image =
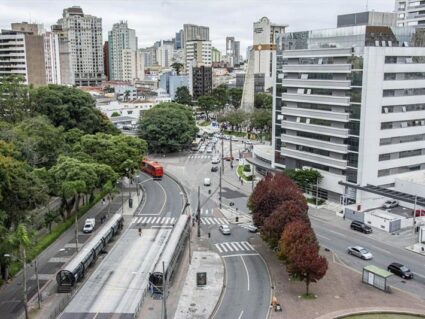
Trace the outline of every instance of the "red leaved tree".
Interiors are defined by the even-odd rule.
[[[288,256],[287,265],[287,271],[292,277],[305,282],[306,284],[306,295],[309,296],[309,287],[310,283],[314,283],[323,278],[326,273],[328,266],[326,258],[318,254],[318,248],[317,244],[309,244],[305,243],[298,246],[298,249],[295,253]]]
[[[318,252],[319,248],[318,243],[314,232],[309,224],[302,220],[297,220],[288,224],[285,228],[281,236],[279,243],[281,257],[284,257],[287,261],[292,255],[296,255],[300,247],[300,246],[309,245],[315,246]]]
[[[273,248],[277,247],[280,239],[284,230],[290,223],[295,221],[300,220],[308,224],[310,223],[307,213],[308,208],[307,204],[303,201],[292,200],[288,200],[279,205],[273,212],[272,214],[265,219],[264,224],[261,231],[263,237],[269,244]]]
[[[289,200],[299,201],[301,203],[306,203],[305,198],[295,183],[288,177],[282,174],[270,174],[257,184],[257,185],[250,197],[248,205],[252,212],[254,223],[258,226],[262,226],[266,218],[270,216],[275,209],[282,203]]]

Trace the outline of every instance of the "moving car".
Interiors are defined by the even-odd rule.
[[[218,166],[212,166],[211,168],[211,172],[217,172],[219,170]]]
[[[202,146],[201,147],[199,150],[200,153],[203,153],[205,151],[206,147],[204,145]]]
[[[369,260],[373,258],[373,255],[366,249],[360,246],[349,246],[347,252],[349,254],[358,257],[365,260]]]
[[[220,162],[220,158],[218,156],[214,156],[212,159],[212,162],[210,163],[215,164],[219,164]]]
[[[230,235],[231,233],[230,228],[229,226],[224,224],[225,225],[220,225],[219,227],[219,231],[224,235]]]
[[[351,225],[350,226],[351,229],[362,232],[366,234],[372,233],[372,229],[371,227],[367,225],[362,222],[358,221],[352,221]]]
[[[94,230],[95,224],[95,218],[87,218],[85,222],[85,224],[83,228],[83,233],[90,233]]]
[[[213,152],[212,148],[207,148],[206,152],[208,153],[212,153]]]
[[[411,279],[413,278],[413,274],[408,267],[405,266],[399,263],[393,262],[395,263],[391,263],[387,268],[388,271],[404,279]]]
[[[388,200],[383,204],[383,208],[387,209],[397,207],[399,204],[397,200]]]
[[[251,224],[252,225],[248,225],[247,228],[249,232],[256,233],[258,229],[256,226]]]
[[[211,186],[211,179],[209,178],[204,178],[204,186]]]

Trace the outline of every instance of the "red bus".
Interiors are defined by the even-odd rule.
[[[163,168],[158,162],[156,162],[147,160],[143,160],[141,164],[141,170],[149,174],[155,179],[162,179],[163,173],[164,175]]]

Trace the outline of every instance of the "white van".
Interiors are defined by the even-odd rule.
[[[211,179],[209,178],[204,178],[204,186],[211,186]]]

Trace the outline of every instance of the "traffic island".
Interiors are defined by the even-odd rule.
[[[224,265],[219,255],[213,252],[198,251],[194,251],[191,264],[188,270],[185,281],[175,314],[174,319],[209,318],[212,314],[220,298],[224,283]]]

